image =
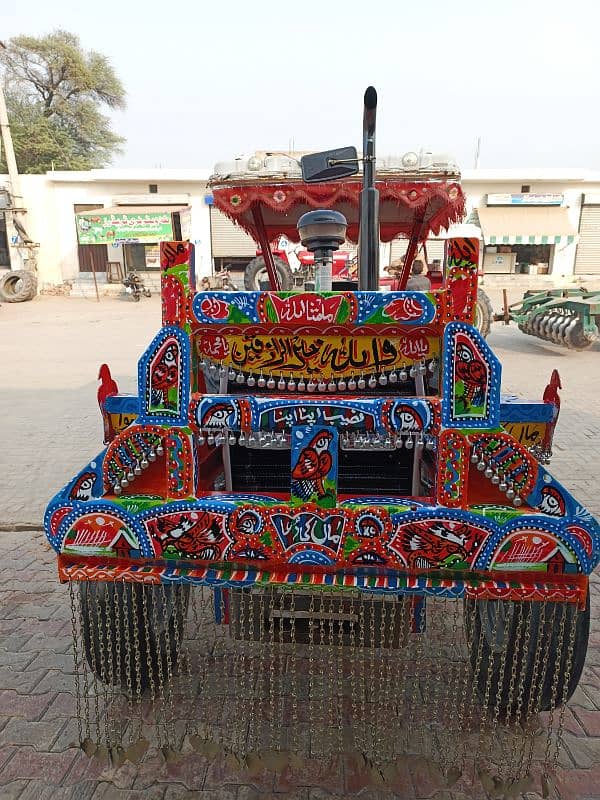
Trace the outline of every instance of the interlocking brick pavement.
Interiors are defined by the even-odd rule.
[[[0,433],[3,455],[0,531],[0,800],[235,800],[282,798],[286,800],[324,800],[334,795],[359,795],[362,800],[433,797],[437,800],[467,800],[461,792],[440,789],[432,796],[431,776],[413,766],[390,787],[373,787],[353,764],[343,763],[327,774],[265,775],[249,778],[228,772],[224,765],[193,757],[167,769],[158,757],[140,769],[128,764],[113,772],[87,759],[73,744],[78,735],[73,722],[70,615],[67,591],[56,582],[54,557],[41,534],[38,529],[46,501],[66,480],[100,448],[101,428],[95,400],[97,363],[108,360],[123,390],[134,390],[135,362],[160,323],[157,298],[137,305],[114,300],[101,301],[41,298],[31,304],[3,306],[0,318],[0,362],[9,364],[0,398]],[[553,367],[558,367],[563,381],[562,408],[551,471],[600,517],[600,403],[600,347],[581,353],[570,352],[520,333],[516,328],[495,325],[489,340],[504,363],[504,390],[539,398]],[[600,800],[600,789],[600,581],[595,575],[592,584],[592,631],[587,665],[565,717],[565,747],[559,772],[559,787],[562,800]]]

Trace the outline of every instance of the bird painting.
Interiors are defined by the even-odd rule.
[[[332,432],[321,429],[313,437],[307,446],[301,449],[292,471],[292,494],[308,501],[314,494],[319,498],[324,497],[326,493],[324,482],[333,465],[332,455],[329,451],[331,441],[334,437]]]

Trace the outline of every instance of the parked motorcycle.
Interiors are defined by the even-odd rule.
[[[127,273],[123,281],[126,293],[130,294],[133,301],[138,302],[143,294],[146,297],[151,297],[151,291],[145,288],[143,280],[135,271],[132,271]]]

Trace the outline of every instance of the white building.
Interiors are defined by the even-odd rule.
[[[102,209],[126,214],[128,206],[137,212],[169,211],[189,206],[191,223],[189,238],[196,244],[196,270],[201,277],[226,264],[239,269],[255,255],[256,243],[211,206],[211,193],[207,186],[210,170],[135,170],[107,169],[82,172],[49,172],[44,175],[21,175],[28,236],[39,244],[37,259],[39,289],[70,283],[76,293],[93,291],[93,267],[101,290],[107,283],[107,262],[144,272],[150,285],[158,285],[157,243],[150,238],[104,244],[78,245],[76,214]],[[556,281],[587,280],[600,275],[600,173],[582,170],[479,170],[467,170],[462,174],[470,218],[481,224],[486,274],[547,273]],[[11,224],[11,211],[0,212],[0,267],[9,267],[9,258],[13,269],[22,268],[26,251],[19,247],[18,235]],[[401,254],[406,243],[398,241],[384,247],[382,265]],[[440,257],[443,246],[439,240],[428,248],[428,260]],[[120,283],[118,268],[110,267],[108,274]],[[0,175],[0,187],[9,181]]]

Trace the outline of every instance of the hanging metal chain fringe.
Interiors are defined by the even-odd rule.
[[[89,756],[109,761],[113,767],[142,761],[150,747],[159,748],[168,764],[193,750],[209,758],[224,757],[231,768],[253,775],[266,769],[279,773],[312,764],[317,768],[338,759],[351,759],[373,785],[394,785],[409,767],[422,768],[442,787],[482,785],[492,798],[515,798],[535,789],[550,797],[558,764],[576,637],[578,610],[574,604],[520,602],[331,592],[273,587],[224,590],[202,586],[85,582],[69,586],[74,649],[76,710],[81,749]],[[546,715],[542,733],[540,713]]]

